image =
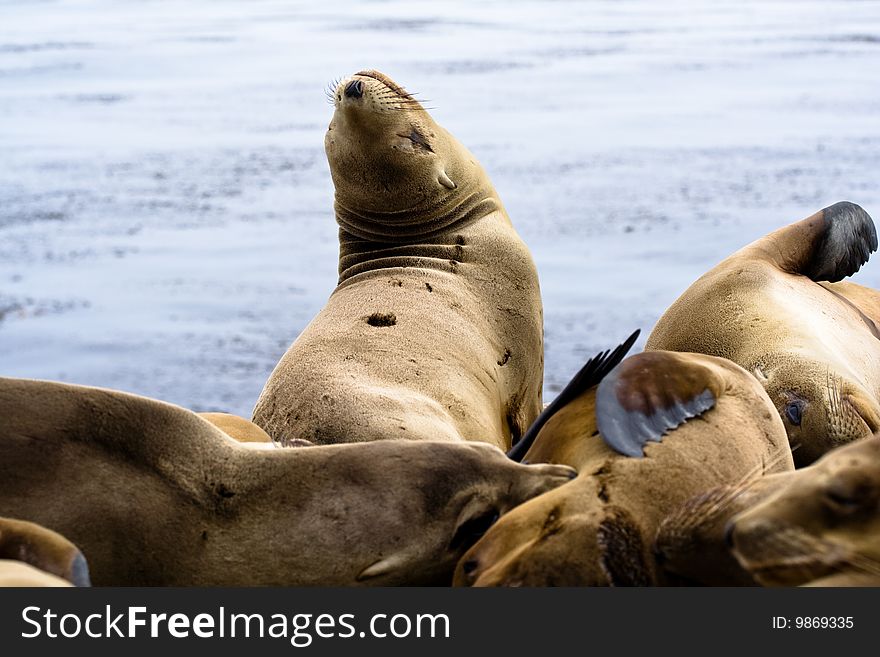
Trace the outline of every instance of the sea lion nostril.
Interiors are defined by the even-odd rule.
[[[362,81],[358,80],[351,80],[346,86],[344,92],[345,96],[349,98],[358,98],[362,97],[364,89],[364,85]]]
[[[656,562],[661,567],[668,559],[666,554],[660,546],[655,546],[653,550],[653,554]]]
[[[731,521],[726,526],[724,532],[724,541],[728,548],[733,549],[734,545],[733,539],[734,525]]]
[[[462,565],[462,567],[464,574],[469,575],[473,574],[478,567],[479,563],[476,559],[466,560]]]

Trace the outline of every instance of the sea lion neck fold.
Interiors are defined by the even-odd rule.
[[[335,111],[325,138],[325,147],[335,187],[335,216],[342,230],[358,238],[375,242],[408,243],[431,239],[465,226],[501,207],[490,181],[474,157],[450,134],[436,123],[420,103],[387,76],[377,71],[362,71],[339,82],[334,95]]]

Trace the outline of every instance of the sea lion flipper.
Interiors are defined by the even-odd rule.
[[[522,437],[507,453],[508,457],[519,463],[531,447],[544,424],[559,410],[576,397],[590,388],[600,383],[607,374],[622,361],[640,334],[638,328],[622,343],[612,351],[608,350],[601,352],[589,360],[558,395],[543,411]]]
[[[667,432],[713,408],[723,389],[723,382],[707,367],[685,361],[677,353],[657,351],[638,354],[621,363],[600,383],[596,395],[596,420],[599,431],[608,446],[624,455],[641,458],[645,444],[650,441],[659,442]]]
[[[828,207],[803,220],[777,230],[746,248],[743,252],[748,255],[757,254],[785,271],[806,276],[814,281],[837,282],[857,272],[879,245],[874,223],[866,211],[854,203],[842,201]]]
[[[870,254],[878,249],[878,239],[874,224],[870,216],[858,205],[848,202],[839,202],[822,210],[824,222],[824,230],[816,241],[811,255],[801,272],[815,281],[838,281],[855,273],[868,261]]]

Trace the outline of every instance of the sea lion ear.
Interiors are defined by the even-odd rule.
[[[609,447],[624,455],[639,458],[644,455],[643,448],[649,441],[659,442],[666,433],[712,408],[723,390],[723,383],[717,375],[705,366],[685,360],[681,355],[670,352],[657,351],[638,354],[621,363],[600,383],[596,395],[596,423],[601,435]]]
[[[612,351],[608,350],[601,352],[589,360],[558,395],[551,404],[546,407],[522,437],[507,454],[509,458],[517,462],[521,462],[535,440],[541,429],[552,416],[572,400],[597,384],[622,361],[633,345],[640,334],[640,330],[636,330],[620,345]]]
[[[450,179],[445,171],[441,169],[438,176],[438,182],[445,187],[451,190],[456,188],[456,184]]]
[[[814,242],[812,252],[801,273],[815,281],[824,281],[835,282],[856,273],[878,247],[877,233],[871,217],[858,205],[848,202],[839,202],[822,210],[823,225]]]

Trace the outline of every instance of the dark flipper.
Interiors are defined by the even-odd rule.
[[[801,273],[815,281],[837,282],[855,273],[868,261],[870,254],[878,249],[878,239],[874,224],[870,216],[859,206],[849,202],[839,202],[822,210],[824,225],[814,244],[811,256],[804,265]]]
[[[511,449],[507,454],[510,459],[520,462],[531,447],[544,424],[557,412],[573,399],[592,387],[600,383],[605,376],[625,357],[640,334],[640,330],[636,330],[629,338],[615,349],[602,352],[590,359],[557,396],[552,403],[548,405],[518,442]]]
[[[670,352],[657,351],[637,354],[618,366],[600,383],[596,397],[596,420],[599,431],[608,446],[625,456],[642,457],[645,444],[650,441],[659,442],[667,432],[712,408],[723,390],[723,383],[713,371],[706,367],[688,360],[686,356]]]
[[[849,202],[838,202],[804,219],[774,231],[744,248],[738,255],[766,260],[786,272],[805,276],[816,282],[837,282],[857,272],[878,247],[877,233],[871,217],[859,206]]]

